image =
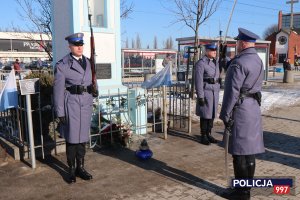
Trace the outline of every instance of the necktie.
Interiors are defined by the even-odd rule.
[[[82,58],[79,58],[78,61],[82,67],[83,61],[82,63]]]

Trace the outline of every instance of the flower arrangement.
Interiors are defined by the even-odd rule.
[[[131,128],[131,124],[123,119],[122,121],[120,114],[121,113],[111,114],[104,115],[107,117],[105,119],[103,112],[99,112],[97,108],[99,106],[95,106],[94,109],[94,113],[92,117],[91,130],[91,135],[98,134],[100,134],[101,140],[103,143],[114,144],[120,144],[125,147],[129,147],[129,145],[131,141],[132,134],[133,132]],[[101,123],[99,127],[99,119]],[[110,118],[110,120],[106,119]],[[99,116],[100,113],[100,118]]]

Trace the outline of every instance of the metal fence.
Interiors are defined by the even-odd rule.
[[[56,148],[59,143],[56,140],[57,130],[54,130],[57,128],[54,116],[52,98],[51,92],[45,96],[45,94],[41,95],[41,91],[31,95],[31,100],[30,104],[32,109],[33,110],[29,111],[26,108],[27,102],[26,101],[26,97],[20,93],[18,80],[25,78],[29,76],[37,77],[42,74],[46,74],[50,76],[54,76],[52,70],[25,70],[19,72],[16,77],[17,78],[18,92],[18,108],[13,108],[0,112],[1,119],[0,120],[0,137],[1,137],[12,143],[19,148],[19,153],[15,153],[15,159],[29,158],[30,156],[29,146],[30,146],[28,131],[28,122],[27,113],[30,112],[31,114],[33,123],[34,141],[34,148],[36,151],[38,156],[44,157],[48,150],[50,151],[54,150],[56,153]],[[2,87],[10,71],[5,71],[1,70],[0,73]],[[43,91],[44,93],[48,91]]]
[[[99,98],[95,100],[94,105],[90,138],[90,147],[101,146],[107,144],[119,143],[125,146],[130,145],[132,136],[141,135],[151,132],[161,134],[162,138],[167,138],[167,129],[189,133],[190,131],[190,100],[188,94],[189,89],[183,84],[175,84],[169,87],[163,87],[146,90],[137,87],[131,88],[104,91],[100,94]],[[34,140],[35,144],[34,148],[38,156],[44,157],[45,154],[56,153],[63,151],[59,147],[64,144],[64,140],[59,137],[58,128],[58,122],[54,114],[52,95],[45,96],[41,91],[31,96],[31,99]],[[30,157],[28,132],[26,102],[25,96],[18,95],[19,105],[17,109],[10,109],[0,113],[0,137],[4,138],[19,147],[21,151],[21,158]],[[1,73],[1,77],[5,78],[5,74]],[[48,72],[39,71],[43,74]]]

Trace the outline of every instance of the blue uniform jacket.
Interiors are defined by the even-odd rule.
[[[227,72],[225,82],[224,94],[220,117],[224,122],[228,122],[231,117],[234,121],[231,135],[229,139],[229,152],[234,155],[249,155],[261,153],[265,151],[264,147],[262,125],[261,111],[257,100],[251,97],[246,97],[243,99],[239,99],[240,92],[243,88],[251,93],[255,93],[261,91],[263,79],[263,64],[256,51],[255,48],[248,48],[244,50],[232,60]]]

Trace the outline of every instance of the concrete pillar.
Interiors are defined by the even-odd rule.
[[[286,83],[293,83],[294,81],[294,74],[292,70],[286,70],[284,71],[283,82]]]

